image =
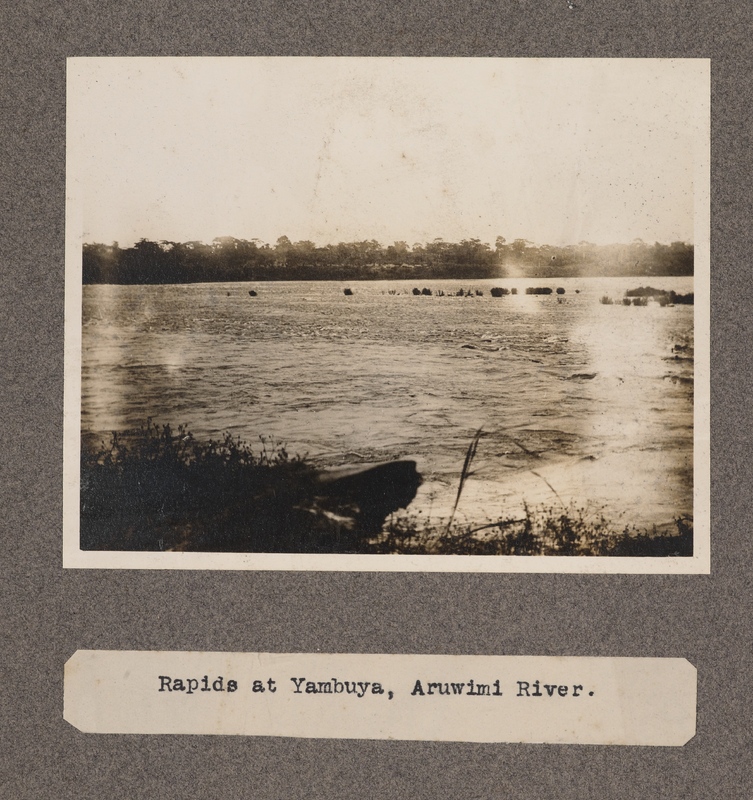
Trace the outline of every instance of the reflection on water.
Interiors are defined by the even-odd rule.
[[[605,508],[607,516],[642,525],[663,524],[679,514],[692,514],[692,447],[693,307],[600,305],[598,298],[606,292],[617,299],[641,279],[558,279],[565,295],[525,296],[525,281],[466,281],[461,286],[483,290],[483,296],[456,297],[459,281],[422,281],[421,286],[445,290],[446,297],[413,296],[408,282],[361,282],[350,285],[355,295],[346,298],[340,282],[255,284],[259,297],[250,298],[247,284],[207,284],[180,286],[84,286],[82,394],[82,430],[85,436],[106,437],[110,430],[136,428],[149,417],[161,422],[186,423],[198,438],[217,437],[227,429],[252,442],[260,435],[285,442],[291,452],[306,453],[322,465],[415,456],[426,481],[414,504],[438,516],[449,512],[465,450],[476,428],[484,428],[473,477],[467,484],[458,515],[473,521],[518,510],[523,503],[586,503]],[[656,287],[692,292],[692,279],[650,279]],[[494,285],[519,287],[519,295],[492,299],[489,288]]]

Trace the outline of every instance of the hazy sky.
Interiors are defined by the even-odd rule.
[[[323,243],[375,238],[383,243],[476,237],[493,244],[497,235],[543,243],[658,241],[693,240],[694,186],[706,182],[696,171],[706,162],[708,147],[708,60],[680,60],[240,58],[75,58],[68,63],[68,190],[71,203],[80,206],[84,240],[129,245],[139,238],[208,241],[223,235],[274,242],[280,235]]]

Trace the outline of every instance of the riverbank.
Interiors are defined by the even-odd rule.
[[[92,550],[240,552],[363,552],[369,538],[379,533],[387,516],[411,503],[421,480],[412,461],[403,460],[334,470],[319,470],[298,456],[291,457],[282,445],[261,439],[257,450],[228,433],[219,441],[198,442],[184,426],[157,425],[150,420],[138,430],[112,433],[110,441],[98,447],[82,445],[80,520],[81,549]]]
[[[88,550],[234,552],[264,552],[483,555],[654,556],[692,556],[692,520],[678,517],[672,530],[617,525],[587,508],[524,505],[522,517],[491,520],[481,525],[446,519],[429,519],[416,512],[401,512],[412,500],[421,481],[413,462],[405,460],[322,471],[298,456],[291,457],[283,447],[261,440],[257,450],[228,434],[221,441],[198,442],[186,428],[147,422],[141,429],[111,434],[110,442],[82,448],[81,479],[81,548]],[[464,467],[458,492],[459,501],[468,470]]]

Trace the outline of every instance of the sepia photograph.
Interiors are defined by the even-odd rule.
[[[709,60],[700,59],[207,58],[68,58],[67,95],[66,327],[64,561],[66,567],[431,571],[707,573],[709,569]]]

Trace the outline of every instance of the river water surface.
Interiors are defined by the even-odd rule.
[[[133,286],[96,285],[83,287],[82,432],[86,440],[107,439],[110,431],[137,428],[150,417],[159,423],[186,424],[198,439],[217,438],[228,430],[252,444],[263,436],[324,466],[412,457],[425,479],[412,508],[436,520],[450,514],[466,449],[476,430],[483,429],[472,476],[463,491],[457,519],[482,523],[494,515],[518,514],[523,505],[576,505],[625,525],[663,526],[679,515],[692,515],[693,388],[693,306],[623,306],[622,293],[650,279],[591,279],[389,282],[287,282]],[[650,278],[652,287],[692,292],[692,278]],[[565,295],[530,296],[523,293],[532,284],[565,288]],[[517,296],[490,297],[491,286],[517,287]],[[414,286],[431,288],[435,296],[412,296]],[[475,291],[471,298],[454,295],[460,287]],[[604,294],[617,300],[612,306],[598,302]]]

